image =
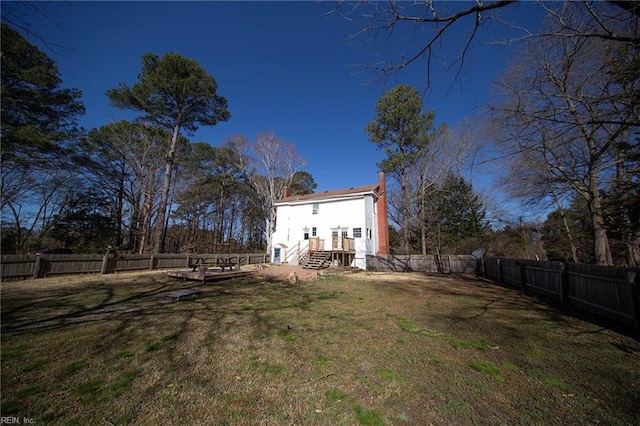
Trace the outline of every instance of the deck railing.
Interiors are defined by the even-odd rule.
[[[320,237],[314,237],[309,239],[309,251],[317,251],[324,250],[324,240],[319,238]]]

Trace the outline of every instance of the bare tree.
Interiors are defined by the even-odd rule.
[[[55,217],[63,212],[69,201],[73,196],[75,188],[80,188],[81,184],[70,171],[62,168],[58,169],[52,169],[27,170],[22,167],[13,167],[13,163],[5,162],[2,168],[2,189],[0,205],[3,212],[3,223],[10,223],[14,231],[15,246],[6,250],[23,251],[36,242],[31,242],[34,235],[45,236],[54,224]]]
[[[338,1],[336,7],[330,13],[340,12],[342,16],[354,23],[356,31],[351,38],[381,45],[382,57],[393,57],[379,62],[359,65],[379,73],[383,77],[416,64],[423,64],[426,69],[427,88],[431,86],[431,75],[435,57],[442,52],[443,40],[453,38],[455,33],[467,35],[455,48],[456,58],[447,67],[455,70],[455,81],[464,67],[467,54],[481,32],[492,34],[497,25],[509,27],[516,32],[504,39],[496,39],[493,43],[507,43],[520,42],[536,36],[549,37],[559,34],[518,26],[510,22],[509,11],[521,4],[525,7],[538,7],[554,15],[559,22],[564,22],[564,17],[557,13],[553,2],[536,1],[535,5],[514,0],[447,2],[439,2],[431,0],[420,1],[350,2]],[[637,34],[621,34],[612,23],[619,18],[629,23],[640,18],[640,1],[610,1],[615,7],[605,9],[600,8],[592,1],[571,2],[593,17],[595,25],[588,28],[575,28],[575,34],[563,33],[564,37],[579,36],[593,39],[636,43],[640,41]],[[414,39],[418,41],[395,48],[394,37]]]
[[[113,202],[120,236],[114,240],[124,248],[141,253],[148,249],[151,238],[150,232],[153,224],[153,219],[157,216],[162,177],[162,168],[170,134],[162,129],[140,123],[132,123],[125,120],[103,126],[89,132],[89,137],[82,144],[86,158],[84,162],[85,175],[94,182],[95,191],[101,193]]]
[[[267,252],[271,252],[272,237],[276,224],[276,213],[275,204],[283,195],[284,187],[291,184],[294,174],[307,163],[301,158],[292,144],[283,141],[275,135],[273,131],[258,133],[252,145],[244,136],[234,135],[226,141],[225,145],[230,147],[236,154],[236,166],[245,173],[247,181],[250,182],[261,202],[265,224],[264,233],[267,244]]]
[[[627,97],[620,91],[629,90],[616,82],[616,77],[607,58],[614,52],[631,48],[620,41],[637,39],[638,26],[630,27],[619,21],[601,20],[605,14],[599,10],[608,6],[591,5],[587,12],[577,4],[567,3],[548,19],[542,30],[556,36],[531,40],[500,84],[506,101],[495,108],[498,131],[495,136],[503,148],[515,158],[509,172],[509,185],[514,194],[540,200],[544,195],[558,199],[576,194],[587,202],[594,235],[594,259],[597,264],[613,264],[608,241],[604,212],[604,190],[615,185],[616,168],[619,164],[618,149],[628,144],[627,136],[629,129],[638,127],[637,106],[630,107],[620,100]],[[604,26],[619,34],[614,41],[586,36],[586,28]],[[632,88],[637,100],[638,83]],[[631,49],[637,51],[637,45],[632,45]]]
[[[452,173],[461,176],[463,170],[468,172],[470,179],[473,171],[475,157],[481,146],[478,123],[474,120],[469,118],[454,127],[442,126],[434,134],[426,150],[409,170],[407,177],[411,190],[411,216],[414,222],[412,228],[418,230],[422,254],[427,255],[429,213],[430,196],[436,192],[440,183]]]

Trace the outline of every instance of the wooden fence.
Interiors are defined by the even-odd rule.
[[[383,256],[367,256],[366,260],[367,270],[405,272],[414,271],[432,273],[477,273],[479,265],[477,259],[469,255],[436,256],[430,255],[385,255]]]
[[[111,273],[123,271],[145,270],[179,268],[186,268],[200,260],[207,260],[212,264],[218,259],[231,259],[239,265],[257,264],[270,262],[270,255],[263,253],[253,253],[249,254],[163,254],[153,255],[149,254],[137,255],[71,255],[66,254],[24,255],[5,255],[0,258],[0,282],[40,278],[60,274],[97,273]]]
[[[407,272],[412,271],[431,273],[475,273],[506,287],[556,300],[561,303],[570,306],[577,311],[584,312],[628,326],[632,326],[640,332],[640,268],[627,268],[571,263],[499,258],[487,258],[480,261],[470,255],[434,256],[410,255],[388,255],[386,256],[367,256],[367,270]]]
[[[585,312],[626,325],[631,325],[640,332],[640,268],[632,268],[612,267],[584,264],[499,258],[488,258],[483,261],[482,269],[484,277],[507,287],[553,299],[570,306],[579,311]]]

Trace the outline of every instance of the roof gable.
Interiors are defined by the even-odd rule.
[[[316,193],[301,195],[294,195],[280,199],[276,203],[282,203],[302,201],[323,200],[351,195],[361,193],[372,193],[377,195],[377,191],[380,185],[374,184],[376,185],[371,185],[331,191],[327,191]]]

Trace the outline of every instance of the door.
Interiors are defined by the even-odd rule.
[[[332,249],[335,250],[339,248],[339,246],[338,241],[339,243],[338,234],[339,236],[338,230],[332,230]]]
[[[281,261],[281,248],[277,247],[275,248],[274,249],[274,256],[273,263],[280,263]]]

